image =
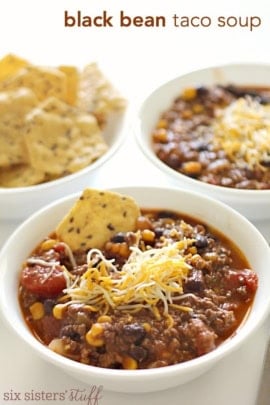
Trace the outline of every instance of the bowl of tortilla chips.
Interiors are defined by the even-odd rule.
[[[123,127],[126,115],[124,112],[126,103],[123,98],[105,76],[96,63],[92,63],[81,69],[74,66],[65,66],[51,67],[34,65],[18,56],[10,54],[0,59],[0,219],[22,219],[44,204],[64,194],[77,191],[88,184],[92,173],[106,162],[118,148],[123,138]]]

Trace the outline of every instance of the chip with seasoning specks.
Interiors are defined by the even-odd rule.
[[[73,66],[69,66],[63,65],[64,66],[59,66],[59,70],[65,74],[67,79],[67,87],[66,102],[71,105],[75,105],[77,100],[78,87],[79,81],[79,72],[77,68]]]
[[[107,145],[103,139],[95,117],[92,115],[83,113],[54,98],[50,98],[37,108],[32,110],[26,117],[27,128],[24,137],[28,152],[30,162],[33,168],[42,171],[51,175],[63,175],[75,172],[85,167],[104,154],[107,149]]]
[[[136,221],[140,213],[139,207],[133,198],[109,191],[102,191],[94,189],[85,189],[80,197],[63,220],[56,228],[56,233],[59,239],[68,244],[73,251],[83,249],[89,249],[93,247],[101,249],[106,242],[115,234],[119,232],[133,231],[135,229]]]
[[[22,68],[29,64],[28,63],[25,59],[24,59],[12,54],[9,54],[5,56],[0,60],[0,81],[2,81],[7,79],[15,74]]]
[[[2,177],[0,187],[12,187],[25,186],[52,181],[67,176],[90,166],[110,149],[114,141],[114,135],[122,123],[125,101],[103,75],[95,62],[83,69],[72,65],[44,66],[35,65],[23,58],[12,54],[8,54],[0,59],[0,173]],[[106,141],[110,135],[110,143]],[[2,178],[7,175],[6,181]]]
[[[82,72],[79,84],[78,99],[77,103],[80,108],[86,111],[94,112],[97,117],[102,121],[106,118],[106,116],[114,111],[118,111],[124,109],[126,104],[124,99],[103,74],[96,63],[91,63],[86,66]]]
[[[67,94],[67,78],[65,73],[56,68],[50,67],[42,67],[29,65],[17,71],[17,73],[6,80],[0,83],[0,90],[2,91],[16,89],[21,87],[25,87],[29,88],[36,94],[37,98],[41,101],[51,96],[54,96],[64,101],[66,100]]]
[[[35,95],[30,89],[24,88],[19,88],[21,89],[4,92],[0,92],[0,167],[5,168],[15,165],[25,163],[28,161],[27,151],[24,142],[23,134],[25,122],[25,115],[39,103]]]

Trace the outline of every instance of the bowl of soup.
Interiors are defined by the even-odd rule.
[[[185,383],[201,375],[242,345],[262,324],[269,314],[270,300],[268,291],[270,256],[269,248],[265,240],[255,227],[239,213],[218,201],[190,191],[169,187],[128,187],[109,190],[86,189],[82,192],[56,201],[34,214],[15,231],[1,251],[0,309],[7,325],[15,333],[36,353],[47,362],[81,381],[102,385],[107,390],[127,392],[148,392],[166,389]]]
[[[210,195],[227,203],[252,220],[261,220],[269,217],[270,185],[269,113],[270,97],[269,66],[261,64],[233,64],[207,68],[182,75],[162,85],[151,93],[141,106],[136,133],[140,146],[146,155],[174,184]]]

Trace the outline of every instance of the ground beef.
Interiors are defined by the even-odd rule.
[[[230,86],[214,86],[212,87],[200,87],[196,89],[196,96],[189,98],[181,96],[174,100],[170,108],[162,114],[152,134],[153,146],[154,151],[158,158],[175,171],[198,180],[211,184],[226,187],[244,189],[270,189],[270,161],[262,161],[259,166],[251,169],[241,161],[233,160],[221,149],[217,150],[213,144],[213,130],[211,125],[217,109],[226,107],[238,98],[247,96],[255,99],[262,104],[270,104],[270,89],[247,89]],[[264,95],[266,90],[268,95]]]
[[[19,291],[20,302],[26,321],[33,332],[44,344],[51,346],[52,342],[60,343],[61,354],[76,361],[95,366],[116,369],[122,368],[135,369],[156,368],[184,362],[212,351],[222,342],[231,336],[241,322],[252,303],[257,286],[257,275],[249,269],[246,260],[233,243],[215,230],[196,220],[175,212],[152,210],[142,210],[143,215],[139,218],[137,226],[141,233],[138,244],[140,249],[158,248],[164,245],[164,241],[171,243],[189,238],[192,242],[187,259],[190,269],[183,285],[183,293],[169,309],[169,315],[164,316],[164,307],[161,301],[157,304],[158,315],[153,310],[145,308],[129,312],[107,307],[106,315],[95,311],[86,303],[66,302],[65,291],[54,297],[34,294],[22,284]],[[106,257],[113,258],[119,269],[127,259],[127,253],[137,240],[135,232],[115,234],[112,239],[104,246],[103,253]],[[56,254],[51,251],[42,253],[42,244],[34,251],[32,256],[48,261],[57,259],[68,264],[73,277],[80,277],[88,268],[83,262],[86,257],[86,252],[73,252],[78,265],[73,269],[68,258],[56,243]],[[40,303],[44,311],[36,320],[30,309],[34,303]],[[54,310],[60,303],[60,313],[56,314]],[[87,336],[91,331],[95,332],[92,340]],[[215,97],[220,98],[222,93],[217,93]]]

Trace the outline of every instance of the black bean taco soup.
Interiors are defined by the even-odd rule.
[[[132,370],[162,367],[188,361],[212,351],[235,333],[251,307],[258,284],[257,276],[243,255],[233,242],[215,229],[202,222],[181,213],[181,202],[178,212],[156,209],[141,209],[134,199],[114,192],[85,189],[73,206],[51,234],[39,243],[22,265],[19,287],[19,300],[25,321],[37,339],[52,350],[74,361],[103,368]]]
[[[217,85],[213,86],[207,86],[184,88],[168,109],[162,113],[152,133],[153,149],[158,158],[173,170],[192,178],[212,185],[240,189],[264,190],[270,188],[270,88],[254,87],[249,86],[243,87],[232,85],[223,86]]]

